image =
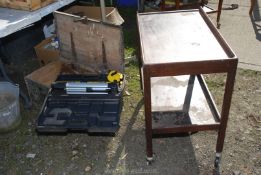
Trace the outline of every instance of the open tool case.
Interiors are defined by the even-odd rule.
[[[122,30],[120,26],[89,19],[84,16],[84,10],[77,13],[73,13],[55,12],[56,29],[59,40],[60,52],[60,60],[64,65],[69,64],[74,70],[75,74],[65,74],[61,73],[53,83],[46,97],[37,121],[37,132],[66,132],[70,130],[83,130],[96,133],[115,133],[119,128],[120,115],[122,106],[122,89],[125,83],[112,82],[108,83],[107,76],[109,71],[112,70],[123,73],[124,69],[124,55]],[[75,14],[80,14],[80,16]]]

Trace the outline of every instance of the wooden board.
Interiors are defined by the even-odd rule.
[[[6,7],[15,9],[24,10],[32,11],[43,7],[56,1],[57,0],[0,0],[0,6],[2,7]]]
[[[57,34],[59,39],[60,47],[60,52],[61,60],[65,62],[70,62],[74,64],[79,68],[83,70],[85,69],[87,74],[99,74],[108,72],[108,70],[116,70],[122,72],[124,66],[123,61],[124,57],[123,36],[121,27],[119,26],[107,23],[106,24],[92,19],[81,19],[83,17],[61,12],[56,12],[54,13],[56,24]]]
[[[25,80],[29,95],[32,101],[37,102],[42,102],[48,91],[51,86],[51,82],[52,83],[57,79],[58,75],[63,74],[80,74],[79,70],[75,71],[74,68],[75,66],[71,64],[65,64],[60,61],[54,61],[36,70],[30,74],[25,77]]]

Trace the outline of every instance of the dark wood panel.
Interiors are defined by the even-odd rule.
[[[100,74],[102,72],[106,72],[109,70],[117,70],[123,72],[123,60],[124,56],[123,45],[122,31],[120,26],[116,26],[109,24],[103,24],[97,21],[81,19],[80,17],[64,13],[57,12],[55,15],[57,31],[60,43],[60,47],[61,59],[67,61],[72,62],[77,65],[81,68],[85,68],[91,71],[90,73]]]
[[[212,125],[187,125],[176,127],[172,128],[174,127],[168,128],[153,128],[152,131],[153,134],[162,134],[177,133],[192,132],[201,131],[214,130],[218,130],[220,126],[220,124],[214,124]]]
[[[150,64],[144,64],[144,69],[149,69],[149,73],[151,77],[164,76],[188,75],[191,74],[195,75],[198,74],[221,73],[227,72],[234,68],[234,67],[237,66],[238,59],[227,59],[215,60],[205,61],[207,60],[201,61],[181,62],[174,63],[170,63]]]

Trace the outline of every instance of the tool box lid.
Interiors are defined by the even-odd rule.
[[[57,35],[59,39],[60,55],[60,60],[67,63],[71,63],[75,65],[75,69],[80,70],[85,73],[92,74],[97,74],[106,73],[110,70],[115,70],[123,72],[124,64],[124,52],[123,37],[122,28],[119,24],[117,25],[113,22],[113,18],[107,18],[107,22],[102,22],[96,19],[92,19],[88,18],[85,8],[91,8],[89,7],[73,8],[75,9],[70,9],[64,12],[60,12],[58,11],[54,12],[55,21],[56,25]],[[106,13],[108,13],[111,15],[112,12],[106,9]],[[113,13],[118,13],[115,9]],[[99,10],[99,7],[94,9]]]

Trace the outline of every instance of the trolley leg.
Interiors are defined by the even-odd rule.
[[[217,28],[219,29],[221,25],[220,23],[220,19],[222,8],[223,0],[219,0],[218,7],[217,18],[216,22],[217,20]]]
[[[139,13],[144,12],[144,0],[138,0],[138,11]]]
[[[179,10],[180,8],[180,0],[175,0],[175,10]]]
[[[217,154],[218,153],[221,153],[223,149],[223,147],[225,136],[227,124],[228,118],[231,102],[233,90],[235,78],[236,70],[236,66],[235,64],[235,68],[228,72],[227,77],[225,88],[224,96],[223,100],[221,116],[220,126],[218,134],[216,149]]]
[[[234,85],[235,78],[237,65],[237,61],[236,63],[235,61],[233,66],[227,74],[224,96],[223,100],[221,116],[220,127],[218,133],[217,143],[216,148],[216,154],[215,165],[215,169],[219,170],[220,166],[221,153],[222,153],[224,142],[227,124],[228,118],[231,102]]]
[[[252,15],[253,10],[257,0],[251,0],[251,4],[249,12],[249,15]]]
[[[143,70],[144,86],[144,96],[145,114],[146,134],[146,144],[147,160],[148,164],[151,164],[153,160],[153,156],[152,139],[152,124],[151,107],[151,84],[149,71],[146,66]]]
[[[161,11],[164,11],[165,9],[165,0],[162,0],[161,3]]]

